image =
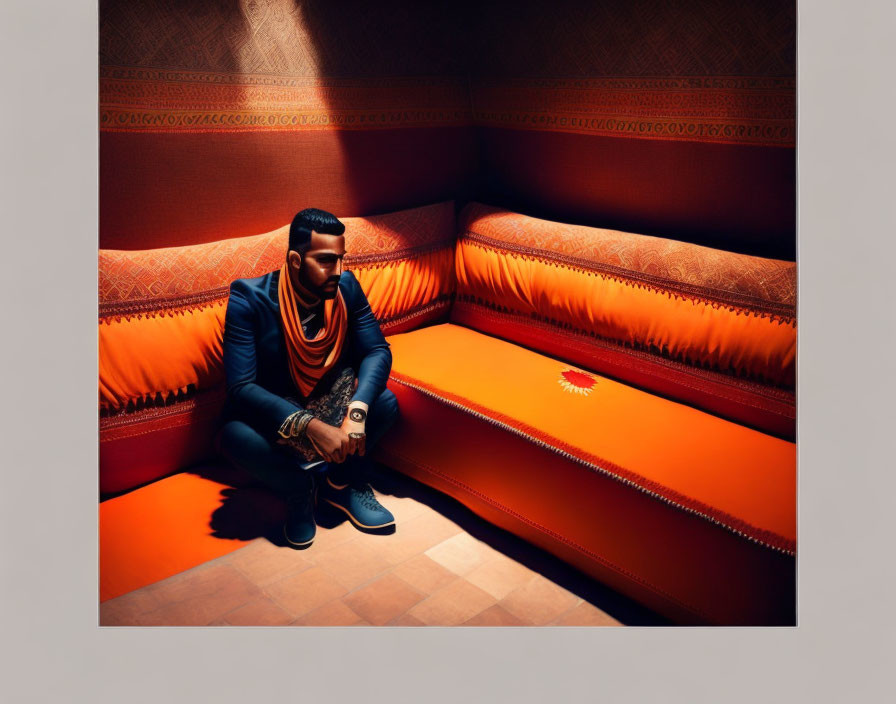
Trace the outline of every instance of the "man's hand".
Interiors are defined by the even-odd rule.
[[[347,414],[340,428],[346,435],[349,439],[349,449],[348,454],[357,454],[361,456],[365,455],[366,445],[366,436],[363,424],[359,428],[357,423],[351,420]]]
[[[342,428],[334,427],[315,418],[308,425],[305,432],[314,447],[327,462],[342,463],[350,452],[352,440]]]

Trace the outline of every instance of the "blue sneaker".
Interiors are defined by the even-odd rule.
[[[316,533],[316,526],[313,514],[314,493],[312,488],[308,490],[295,493],[288,496],[286,500],[287,508],[287,516],[283,526],[283,532],[289,546],[295,549],[305,549],[311,545]]]
[[[321,486],[320,496],[329,504],[345,512],[353,524],[360,529],[379,529],[392,526],[396,523],[393,514],[377,501],[369,484],[363,483],[341,485],[333,483],[328,476]]]

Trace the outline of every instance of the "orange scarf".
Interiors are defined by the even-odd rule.
[[[280,271],[278,290],[280,311],[288,355],[288,359],[291,376],[302,397],[307,398],[318,382],[333,366],[339,357],[343,347],[347,326],[347,311],[341,292],[337,289],[337,297],[325,301],[323,326],[315,338],[307,340],[302,329],[296,294],[290,282],[286,264]]]

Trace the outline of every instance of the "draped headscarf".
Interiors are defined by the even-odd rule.
[[[288,355],[288,361],[291,376],[302,397],[307,398],[318,382],[333,366],[341,354],[347,329],[347,312],[341,291],[337,288],[336,298],[325,300],[323,325],[317,335],[311,340],[306,339],[301,323],[296,294],[290,282],[286,264],[280,271],[278,293],[280,312]]]

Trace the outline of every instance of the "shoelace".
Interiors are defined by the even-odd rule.
[[[378,510],[382,508],[372,491],[370,485],[366,484],[361,488],[356,489],[360,495],[359,499],[364,506],[369,509]]]

